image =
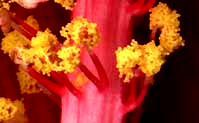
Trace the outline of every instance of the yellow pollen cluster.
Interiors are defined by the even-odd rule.
[[[115,54],[116,52],[116,59],[117,63],[116,67],[119,71],[120,75],[119,76],[121,79],[125,74],[124,82],[128,82],[130,78],[132,78],[134,74],[133,75],[133,71],[132,68],[136,67],[136,66],[139,62],[139,58],[140,58],[142,54],[141,52],[140,45],[134,40],[132,40],[131,45],[126,46],[128,47],[123,48],[119,47],[116,51]]]
[[[144,45],[140,45],[134,40],[132,40],[131,45],[127,45],[129,46],[123,48],[119,47],[116,51],[116,58],[117,64],[116,66],[119,71],[120,75],[119,77],[122,78],[124,77],[124,82],[129,82],[130,79],[134,76],[133,69],[137,67],[148,76],[151,76],[155,74],[160,71],[161,66],[164,62],[164,60],[159,49],[156,46],[154,42],[154,41],[149,42],[149,43]]]
[[[138,64],[140,69],[148,76],[151,76],[159,72],[161,68],[162,65],[165,61],[164,56],[163,58],[161,50],[156,46],[156,45],[154,41],[152,41],[148,43],[144,45],[143,44],[141,48],[142,52],[142,57],[140,59],[140,63]]]
[[[97,25],[94,23],[89,22],[87,19],[80,17],[75,18],[71,23],[68,23],[64,28],[63,26],[61,32],[60,30],[61,35],[67,39],[68,40],[72,39],[76,44],[80,44],[85,46],[90,49],[91,49],[96,46],[96,45],[99,41],[99,32],[97,30]]]
[[[16,113],[17,112],[17,108],[10,99],[5,99],[7,98],[0,97],[0,122],[12,119]]]
[[[7,9],[8,11],[10,9],[10,5],[8,5],[12,2],[15,2],[12,0],[1,0],[0,3],[0,7],[3,8]]]
[[[16,100],[12,102],[15,107],[17,107],[17,111],[12,119],[4,121],[3,123],[29,123],[28,120],[27,114],[26,116],[25,114],[25,110],[24,105],[22,101],[23,100]]]
[[[33,68],[39,72],[41,72],[44,74],[50,75],[50,72],[53,71],[64,71],[65,73],[69,73],[73,72],[79,63],[80,59],[80,50],[78,47],[74,46],[70,46],[66,47],[64,46],[58,51],[53,50],[53,48],[57,46],[59,43],[57,40],[57,38],[49,32],[47,31],[43,32],[38,32],[37,36],[31,39],[31,47],[29,48],[17,48],[17,49],[19,56],[22,60],[24,62],[27,64],[33,64]]]
[[[11,31],[13,32],[6,33],[4,38],[2,40],[1,44],[1,48],[6,55],[7,52],[10,56],[12,51],[15,47],[30,47],[30,42],[26,37],[22,35],[19,32],[15,31]],[[34,16],[29,16],[25,22],[30,25],[36,29],[39,29],[39,25],[37,21],[32,17]]]
[[[168,55],[176,49],[177,49],[181,46],[184,46],[184,41],[180,35],[180,23],[178,19],[180,16],[174,9],[174,11],[169,8],[166,4],[160,2],[158,5],[150,10],[151,14],[150,15],[150,29],[152,30],[156,28],[159,28],[161,31],[160,37],[159,38],[160,44],[159,46],[162,51],[163,55]]]
[[[2,39],[1,48],[4,52],[4,53],[8,53],[11,59],[17,64],[32,64],[35,70],[44,74],[50,75],[51,70],[52,71],[64,71],[65,73],[69,73],[73,72],[76,68],[80,61],[80,49],[76,46],[72,45],[72,46],[67,44],[68,42],[66,41],[64,46],[60,47],[61,45],[57,40],[56,36],[51,33],[47,28],[47,30],[43,32],[39,31],[38,32],[36,36],[31,39],[31,41],[26,38],[19,33],[15,31],[6,34],[4,38]],[[37,21],[31,16],[26,19],[28,24],[33,25],[37,30],[39,27]],[[25,83],[21,85],[23,86],[22,87],[25,92],[25,88],[31,88],[33,84],[27,85]],[[20,75],[20,76],[23,82],[27,81],[29,80],[24,80],[25,75],[21,75],[22,73]]]
[[[62,5],[62,7],[63,7],[67,10],[72,10],[74,6],[74,0],[55,0],[53,1]]]
[[[80,49],[78,47],[74,46],[69,46],[71,47],[63,47],[57,52],[58,58],[62,60],[58,65],[60,67],[56,67],[55,70],[58,71],[64,71],[65,73],[69,73],[74,72],[75,69],[80,62]]]
[[[153,30],[159,28],[161,29],[161,33],[159,38],[160,42],[159,46],[156,46],[155,42],[153,40],[148,43],[144,45],[140,45],[134,40],[132,40],[132,43],[126,47],[117,49],[116,54],[117,65],[116,66],[119,71],[120,75],[120,79],[124,77],[124,82],[128,82],[134,75],[133,70],[133,68],[137,68],[144,72],[146,76],[152,76],[161,70],[161,66],[165,61],[165,56],[169,55],[172,52],[179,47],[184,45],[184,41],[180,35],[179,31],[180,31],[178,18],[180,15],[170,9],[169,9],[167,5],[162,3],[158,3],[160,4],[156,7],[152,8],[150,11],[152,12],[150,16],[150,29]]]
[[[12,51],[15,47],[25,47],[29,45],[29,42],[27,38],[26,38],[18,32],[14,31],[11,32],[4,35],[6,36],[2,39],[1,46],[1,48],[5,54],[8,53],[10,55]]]
[[[39,93],[40,91],[40,89],[38,85],[36,80],[33,78],[27,73],[23,70],[21,69],[23,68],[19,68],[19,72],[15,73],[17,74],[17,78],[19,82],[21,93],[22,94],[26,94]]]
[[[40,48],[38,47],[45,48],[47,50],[51,49],[50,48],[58,43],[56,36],[51,33],[49,29],[47,29],[43,32],[39,31],[37,34],[37,36],[32,38],[31,41],[31,47],[34,48]]]

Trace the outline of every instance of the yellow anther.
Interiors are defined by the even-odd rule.
[[[53,1],[62,5],[62,7],[63,7],[67,10],[72,10],[74,6],[75,3],[74,0],[55,0]]]
[[[157,47],[154,41],[152,41],[146,44],[147,45],[142,45],[142,57],[140,57],[140,62],[138,63],[139,67],[142,71],[143,72],[147,75],[145,76],[152,76],[160,71],[160,69],[162,65],[165,61],[163,57],[162,56],[161,50]]]
[[[19,82],[21,93],[22,94],[29,94],[36,93],[40,92],[40,89],[38,85],[36,80],[33,78],[27,73],[19,67],[19,72],[15,73],[17,74],[17,78]]]
[[[44,32],[39,31],[37,34],[37,36],[32,38],[31,43],[31,47],[34,48],[40,47],[44,48],[44,47],[48,49],[50,49],[50,48],[58,43],[56,36],[51,33],[49,29],[46,29],[48,30],[44,30],[46,31]]]
[[[7,98],[0,97],[0,122],[12,119],[16,113],[17,112],[17,108],[10,99],[5,99]]]
[[[62,30],[60,32],[63,37],[67,38],[67,40],[72,39],[76,44],[80,44],[85,46],[89,48],[90,49],[91,49],[96,46],[96,45],[99,41],[99,32],[97,30],[97,25],[94,23],[89,22],[87,19],[80,17],[75,18],[71,23],[69,23],[64,27],[62,27]]]
[[[168,55],[176,49],[180,47],[180,46],[184,46],[184,41],[180,35],[180,26],[179,28],[180,23],[178,19],[180,16],[175,10],[173,11],[165,4],[160,2],[158,5],[150,10],[151,14],[150,15],[150,29],[153,30],[153,29],[159,27],[157,28],[161,29],[161,33],[159,38],[160,42],[160,46],[159,44],[160,49],[162,49],[162,54],[164,55]]]
[[[164,62],[164,58],[162,56],[160,49],[155,45],[154,41],[149,42],[149,43],[144,45],[140,45],[134,40],[132,40],[132,43],[126,47],[124,48],[118,48],[116,52],[116,58],[117,64],[116,66],[119,71],[120,75],[119,77],[122,78],[124,77],[124,82],[128,82],[133,76],[134,78],[133,68],[138,67],[138,69],[139,69],[147,75],[145,76],[151,76],[155,74],[160,71],[161,66]]]
[[[116,58],[117,64],[116,66],[119,71],[120,75],[120,79],[121,78],[124,76],[125,76],[124,78],[124,82],[128,82],[130,79],[131,78],[134,76],[133,72],[133,68],[137,66],[136,65],[141,61],[139,61],[142,54],[141,53],[140,45],[134,40],[133,39],[131,45],[127,45],[129,46],[123,48],[119,47],[116,51],[115,54],[116,52]]]
[[[74,71],[79,63],[80,63],[80,49],[78,47],[74,46],[69,46],[71,47],[62,47],[57,53],[58,57],[60,60],[59,64],[58,62],[57,65],[58,63],[57,67],[53,68],[57,71],[64,71],[65,73],[69,73],[74,72]]]
[[[1,44],[1,48],[6,55],[6,53],[10,54],[15,47],[25,47],[29,45],[29,43],[28,39],[27,39],[22,35],[19,33],[15,31],[9,33],[8,32],[2,40]]]
[[[138,67],[141,71],[145,73],[146,76],[152,76],[160,71],[161,67],[161,66],[165,61],[165,56],[169,55],[173,51],[181,46],[184,46],[184,41],[180,35],[179,31],[180,31],[179,25],[180,25],[178,18],[180,15],[175,12],[177,11],[172,11],[167,5],[160,2],[157,7],[152,8],[150,11],[151,11],[150,20],[150,29],[153,30],[159,28],[161,29],[161,33],[159,38],[160,42],[159,46],[156,46],[155,42],[154,41],[150,41],[150,42],[144,45],[138,45],[133,39],[131,45],[128,46],[124,48],[119,48],[116,52],[117,67],[119,71],[121,79],[124,75],[124,82],[128,82],[133,76],[133,69],[134,67]]]
[[[24,105],[22,100],[16,100],[12,102],[14,106],[18,107],[17,108],[17,111],[12,119],[2,122],[4,123],[8,123],[12,122],[17,123],[28,123],[28,118],[26,114],[25,116],[25,110]]]

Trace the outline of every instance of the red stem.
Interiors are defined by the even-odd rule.
[[[152,7],[155,2],[155,0],[151,0],[148,2],[147,3],[145,6],[143,6],[142,10],[141,8],[138,14],[143,14],[147,12],[151,7],[152,9]]]
[[[136,98],[137,93],[136,95],[137,86],[135,77],[131,79],[129,83],[124,83],[123,81],[122,89],[122,93],[123,91],[122,96],[122,101],[124,104],[128,102],[135,102]]]
[[[20,25],[32,35],[32,37],[35,37],[37,33],[37,30],[33,28],[33,27],[26,23],[15,14],[14,16],[13,14],[13,18],[16,22],[17,23]]]
[[[103,89],[104,85],[103,86],[101,81],[99,81],[99,80],[95,75],[94,76],[92,72],[90,72],[90,71],[84,64],[80,63],[78,67],[80,68],[80,69],[89,80],[95,84],[95,85],[98,89],[100,91]]]
[[[134,110],[139,106],[140,106],[143,101],[145,96],[146,96],[148,90],[149,82],[145,80],[144,83],[143,87],[140,93],[135,102],[129,102],[123,105],[122,108],[122,112],[125,114],[130,112]]]
[[[89,54],[96,68],[101,81],[102,82],[103,82],[105,86],[108,86],[109,82],[107,75],[103,67],[103,66],[97,56],[94,52],[93,52]]]
[[[131,5],[127,5],[126,10],[128,13],[131,13],[131,15],[137,15],[146,13],[153,5],[155,2],[155,0],[147,0],[147,3],[144,2],[144,0],[138,0],[137,2]]]
[[[58,72],[60,73],[56,72],[52,71],[54,72],[51,72],[51,76],[58,82],[64,84],[73,95],[79,97],[80,95],[80,94],[79,90],[74,87],[70,81],[67,76],[64,72]]]
[[[60,86],[56,84],[43,75],[34,70],[32,67],[28,67],[26,70],[29,74],[30,75],[34,78],[41,84],[51,91],[58,95],[58,96],[62,96],[63,94],[63,89],[64,91],[63,87]]]
[[[11,27],[23,35],[30,40],[31,40],[32,36],[33,37],[30,33],[25,30],[19,25],[14,22],[12,22],[11,25]]]

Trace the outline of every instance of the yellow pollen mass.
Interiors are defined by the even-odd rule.
[[[0,122],[12,119],[16,113],[17,112],[17,108],[10,99],[7,99],[3,97],[0,97]]]
[[[40,89],[37,83],[37,82],[38,81],[33,78],[26,72],[19,67],[19,72],[15,73],[17,74],[17,78],[19,82],[21,93],[22,94],[28,94],[39,93],[40,91]]]
[[[155,74],[160,71],[161,66],[164,62],[165,61],[163,57],[162,56],[160,49],[156,46],[154,41],[152,41],[144,45],[140,45],[133,39],[130,45],[127,46],[123,48],[119,47],[116,51],[116,59],[117,63],[116,67],[119,71],[120,75],[119,76],[120,78],[124,78],[124,82],[129,82],[130,79],[134,77],[133,69],[137,67],[143,72],[144,72],[146,76],[151,76]]]
[[[181,16],[175,12],[177,11],[172,11],[166,4],[160,3],[155,7],[150,10],[151,14],[150,15],[150,29],[153,30],[158,28],[162,31],[159,38],[160,42],[160,43],[157,47],[153,40],[148,43],[143,45],[139,45],[134,39],[131,44],[123,48],[119,47],[116,51],[116,59],[117,63],[116,67],[120,73],[119,77],[124,78],[124,82],[129,82],[130,79],[134,77],[133,68],[137,68],[141,70],[145,75],[149,77],[152,76],[160,71],[162,64],[165,63],[165,57],[175,50],[179,48],[180,46],[184,46],[184,41],[180,35],[180,29],[179,27],[180,23],[178,19]]]
[[[77,17],[70,23],[69,23],[64,27],[62,27],[62,31],[61,29],[60,34],[68,40],[72,39],[76,44],[80,44],[84,46],[85,46],[90,49],[94,48],[99,41],[100,38],[99,33],[97,29],[97,24],[89,22],[87,19],[81,17]]]
[[[178,19],[181,16],[175,10],[171,10],[166,4],[160,2],[158,5],[150,10],[151,14],[150,15],[150,29],[152,30],[155,28],[159,28],[161,31],[160,38],[159,36],[160,44],[159,46],[162,51],[163,55],[168,55],[176,49],[177,49],[181,46],[184,46],[184,41],[180,35],[180,23]]]
[[[154,41],[152,41],[144,45],[142,45],[142,56],[139,63],[138,62],[139,67],[142,71],[143,72],[147,75],[145,76],[152,76],[160,71],[162,65],[165,61],[164,57],[162,55],[161,51],[156,45]]]
[[[12,123],[10,122],[17,123],[29,123],[27,115],[25,113],[25,108],[23,102],[23,98],[22,100],[18,100],[12,101],[13,104],[16,108],[17,106],[17,111],[12,119],[4,121],[3,123]]]
[[[11,32],[4,35],[6,36],[2,39],[1,46],[1,51],[2,49],[5,54],[7,53],[10,54],[12,50],[16,47],[24,47],[29,45],[29,40],[22,35],[18,32],[14,31]]]
[[[58,42],[56,36],[51,33],[49,29],[47,29],[43,32],[39,31],[36,36],[37,37],[33,37],[31,40],[31,47],[34,48],[40,47],[50,49],[52,46],[57,44]]]
[[[55,68],[56,71],[64,71],[65,73],[69,73],[74,72],[74,71],[80,62],[80,49],[78,47],[74,46],[69,46],[71,47],[62,47],[57,53],[59,59],[61,59],[61,62],[58,63],[58,67]]]
[[[62,7],[63,7],[67,10],[72,10],[74,6],[75,3],[74,0],[54,0],[54,2],[55,2],[62,5]]]
[[[19,59],[14,61],[23,61],[21,62],[26,64],[30,64],[34,65],[32,67],[38,72],[42,73],[42,74],[50,76],[50,72],[53,71],[64,71],[65,73],[69,73],[73,72],[76,68],[80,61],[80,49],[74,45],[70,46],[63,46],[57,51],[53,49],[60,43],[57,40],[56,36],[55,36],[48,31],[44,31],[46,32],[38,32],[37,36],[32,38],[31,42],[30,47],[26,48],[27,47],[16,47],[15,54],[17,54],[15,58],[17,58]]]
[[[8,53],[10,57],[11,55],[11,53],[15,47],[30,47],[30,41],[24,36],[18,32],[16,31],[11,31],[13,32],[6,33],[4,38],[2,39],[1,46],[1,51],[2,49],[5,54]],[[36,29],[40,28],[39,27],[38,22],[32,17],[34,16],[29,16],[26,21],[26,22],[32,26]]]
[[[140,58],[142,54],[140,46],[135,40],[132,40],[131,45],[127,45],[129,46],[123,48],[119,47],[116,51],[115,54],[116,52],[116,59],[117,63],[116,67],[119,71],[120,75],[119,76],[120,78],[124,77],[124,82],[128,82],[130,78],[131,78],[134,76],[133,72],[133,68],[137,66],[136,65],[140,62]]]

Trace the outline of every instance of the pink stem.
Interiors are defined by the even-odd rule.
[[[51,71],[51,76],[58,82],[64,84],[73,95],[79,97],[80,95],[80,94],[79,90],[74,87],[70,81],[67,76],[64,72],[60,72],[58,73],[53,71],[52,73]]]
[[[63,87],[60,86],[51,81],[46,77],[36,71],[31,67],[29,67],[25,70],[33,77],[41,84],[51,91],[58,95],[59,96],[61,96],[63,93],[63,89],[64,91]]]

